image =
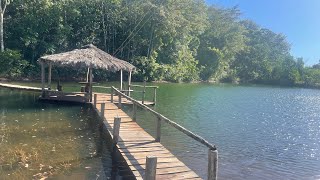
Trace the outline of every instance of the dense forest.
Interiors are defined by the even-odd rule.
[[[306,86],[320,86],[320,64],[309,67],[305,67],[303,59],[293,57],[290,53],[290,45],[287,41],[285,35],[275,33],[268,29],[264,28],[249,20],[241,19],[241,13],[237,7],[231,8],[224,8],[216,6],[208,6],[204,0],[52,0],[15,0],[13,1],[2,1],[2,7],[7,4],[5,11],[1,10],[1,14],[4,18],[4,50],[0,55],[0,75],[8,78],[39,77],[39,66],[36,61],[40,56],[67,51],[91,43],[112,55],[129,62],[139,68],[135,75],[136,80],[186,82],[206,81],[217,82],[252,83]],[[67,77],[81,77],[86,71],[82,70],[58,69],[54,71],[54,76]],[[95,71],[97,80],[114,79],[115,75],[100,71]]]

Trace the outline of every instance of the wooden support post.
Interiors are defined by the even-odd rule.
[[[121,94],[118,94],[119,101],[118,102],[118,106],[121,110],[122,106],[122,98]]]
[[[86,82],[89,82],[89,73],[90,69],[89,71],[90,68],[88,68],[87,71]]]
[[[156,95],[157,88],[154,88],[154,94],[153,101],[155,105],[156,103],[156,99],[157,93]]]
[[[105,103],[102,103],[101,106],[101,114],[100,114],[103,120],[104,120],[105,110]]]
[[[51,81],[52,77],[51,79],[52,75],[52,65],[50,61],[48,69],[48,90],[51,90]]]
[[[90,102],[92,102],[92,84],[93,80],[92,73],[92,69],[90,66],[89,71],[89,92]]]
[[[136,106],[135,102],[133,102],[133,119],[132,117],[133,121],[136,121],[137,115],[137,104]]]
[[[111,103],[113,103],[114,94],[114,90],[112,86],[111,91]]]
[[[145,177],[144,179],[147,180],[155,180],[156,178],[156,173],[157,161],[157,157],[151,156],[147,156],[146,158],[146,162]]]
[[[41,81],[42,87],[41,85],[42,89],[42,96],[44,99],[45,95],[45,66],[44,62],[41,62]]]
[[[161,118],[159,117],[157,117],[157,123],[156,128],[157,132],[155,141],[158,142],[160,142],[161,136]]]
[[[142,103],[143,105],[145,100],[146,86],[146,81],[144,81],[144,86],[142,94]]]
[[[97,105],[97,94],[94,94],[94,106],[96,109]]]
[[[217,180],[218,166],[218,152],[217,150],[213,150],[209,149],[208,156],[208,180]]]
[[[114,146],[118,143],[119,135],[121,120],[122,119],[118,117],[114,117],[114,121],[113,134],[113,146]]]
[[[128,82],[128,94],[129,98],[131,94],[130,89],[131,91],[131,81],[132,71],[129,71]]]
[[[124,90],[123,89],[123,71],[121,68],[120,73],[120,91]]]

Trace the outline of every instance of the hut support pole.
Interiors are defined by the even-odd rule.
[[[129,98],[131,94],[130,89],[131,91],[131,81],[132,71],[129,71],[128,82],[128,94]]]
[[[44,62],[41,62],[41,76],[42,90],[42,97],[46,96],[45,95],[45,66]]]
[[[89,82],[89,69],[91,68],[88,68],[87,71],[86,82]]]
[[[123,88],[123,72],[121,68],[120,73],[120,89],[122,92]]]
[[[89,99],[91,103],[92,101],[92,79],[93,81],[92,73],[92,69],[90,66],[89,71]]]
[[[53,64],[49,63],[48,70],[48,90],[51,90],[51,83],[52,69],[52,65]]]

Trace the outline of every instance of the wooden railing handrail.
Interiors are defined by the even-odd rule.
[[[215,145],[213,145],[206,140],[200,136],[194,133],[173,121],[159,113],[145,105],[130,97],[121,92],[116,88],[112,86],[112,88],[117,95],[120,95],[128,100],[132,101],[132,103],[133,103],[148,111],[149,111],[159,118],[172,126],[186,135],[197,141],[202,144],[206,146],[211,150],[215,150],[217,149]]]
[[[94,88],[98,88],[111,89],[113,87],[101,86],[91,86]]]
[[[145,88],[143,87],[148,88],[157,88],[157,89],[160,87],[156,86],[148,86],[140,85],[136,85],[130,84],[131,87],[138,87]]]

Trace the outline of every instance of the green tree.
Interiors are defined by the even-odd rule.
[[[200,46],[198,50],[198,58],[203,69],[201,73],[201,78],[204,80],[208,80],[212,79],[218,81],[224,78],[227,78],[228,74],[231,70],[230,71],[230,66],[235,59],[235,55],[239,52],[245,48],[245,42],[246,40],[244,35],[245,29],[238,21],[240,13],[237,7],[229,9],[222,9],[212,6],[207,10],[208,16],[208,25],[205,31],[200,37]]]

